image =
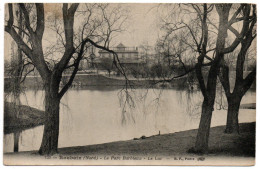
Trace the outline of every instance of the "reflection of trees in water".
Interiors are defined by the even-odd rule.
[[[4,143],[3,146],[3,152],[4,152],[8,151],[8,147],[9,149],[8,145],[14,145],[9,143],[12,143],[13,139],[13,138],[12,134],[8,134],[10,135],[4,135],[3,138],[4,138],[3,143]]]
[[[146,88],[139,89],[131,88],[126,90],[125,88],[118,92],[118,96],[122,115],[121,123],[124,125],[127,123],[136,123],[136,119],[139,118],[143,118],[141,119],[146,120],[147,116],[151,115],[152,114],[156,115],[160,113],[160,99],[162,95],[163,91],[163,89]]]
[[[64,110],[63,111],[59,113],[62,113],[61,119],[60,120],[66,121],[66,124],[64,125],[60,125],[63,127],[63,131],[70,132],[72,132],[73,122],[72,114],[71,109],[69,105],[68,100],[65,95],[64,99],[60,102],[60,109]],[[36,100],[37,98],[41,98],[42,104],[41,103],[39,108],[39,105],[33,105],[35,108],[45,110],[45,107],[42,105],[45,105],[45,94],[44,87],[40,84],[30,89],[31,92],[32,90],[32,97]],[[29,98],[26,94],[26,92],[23,93],[23,95],[27,106],[33,106],[31,105],[30,105],[28,100],[32,99],[33,98]],[[36,78],[35,78],[36,80],[38,79]]]
[[[134,111],[136,107],[135,100],[135,91],[132,89],[128,90],[122,89],[118,94],[118,96],[122,114],[122,120],[121,122],[123,125],[126,124],[127,120],[131,120],[130,121],[135,123]]]
[[[131,124],[132,123],[136,123],[137,118],[140,118],[137,120],[147,120],[147,116],[153,115],[155,120],[154,122],[155,128],[161,128],[163,124],[162,123],[160,127],[159,121],[164,119],[166,121],[169,117],[166,110],[165,113],[163,102],[167,101],[177,103],[176,106],[180,106],[178,111],[182,111],[186,114],[185,116],[192,120],[200,118],[200,114],[202,101],[200,98],[200,91],[192,89],[188,87],[185,89],[180,89],[182,90],[172,88],[172,89],[161,87],[159,88],[148,88],[136,89],[122,90],[118,93],[122,115],[122,124],[124,125],[127,123]],[[175,90],[174,95],[171,95],[170,90]],[[170,110],[173,114],[175,110]]]
[[[30,128],[32,129],[29,129],[21,131],[20,137],[19,141],[21,146],[26,147],[35,147],[35,146],[37,143],[37,135],[38,137],[37,131],[34,130],[34,128]],[[38,109],[42,109],[42,107],[38,107],[38,105],[32,105],[29,103],[31,99],[35,100],[40,97],[43,98],[44,96],[44,92],[37,87],[38,88],[33,88],[29,91],[32,91],[32,96],[28,96],[27,94],[27,90],[25,89],[23,89],[20,95],[20,100],[24,100],[24,103],[21,105],[25,105],[29,107],[28,108],[34,107]],[[29,145],[28,143],[28,138],[31,138],[30,143]],[[29,137],[28,136],[28,135],[25,134],[30,134],[33,136]]]
[[[217,89],[215,101],[215,106],[216,110],[227,110],[228,106],[227,104],[227,100],[225,95],[224,90],[221,84],[217,86]]]
[[[122,124],[126,124],[126,121],[131,121],[135,123],[135,119],[138,115],[138,111],[146,121],[147,115],[154,114],[155,116],[162,116],[164,112],[162,110],[161,100],[164,90],[172,90],[179,91],[179,95],[174,97],[178,97],[178,101],[179,105],[184,104],[187,109],[185,113],[192,117],[196,116],[197,117],[199,113],[199,109],[201,106],[201,102],[197,103],[193,98],[195,96],[194,91],[196,91],[198,83],[194,72],[173,81],[166,80],[171,77],[166,76],[161,80],[157,80],[157,82],[154,78],[150,79],[149,77],[145,80],[151,81],[153,84],[148,84],[141,89],[136,91],[135,86],[127,85],[118,93],[121,110],[122,112]],[[183,97],[183,92],[185,93],[185,97]]]
[[[10,79],[6,79],[8,85],[5,85],[4,94],[4,102],[11,102],[13,107],[14,113],[13,115],[9,115],[5,114],[11,118],[16,118],[18,119],[13,121],[19,121],[19,118],[23,118],[20,115],[26,112],[20,112],[20,106],[23,105],[28,105],[30,109],[31,108],[29,105],[28,98],[26,94],[26,89],[22,86],[23,82],[22,78],[25,78],[19,72],[19,76],[17,76],[16,72],[11,72],[14,71],[18,67],[19,69],[19,65],[16,64],[9,67],[7,71],[8,74]],[[20,148],[19,147],[20,145],[25,146],[27,146],[23,143],[27,141],[23,138],[23,131],[17,131],[13,133],[12,132],[13,139],[11,140],[8,139],[7,142],[11,142],[12,141],[14,142],[14,146],[13,148],[14,152],[18,152]],[[31,142],[31,145],[34,146],[34,141],[36,137],[34,133],[33,134]],[[21,103],[22,98],[24,98],[25,102],[25,104]],[[36,89],[33,96],[36,97],[36,91],[37,93]]]
[[[61,131],[66,131],[67,133],[71,133],[73,130],[73,125],[74,127],[73,122],[74,124],[72,116],[73,111],[72,113],[70,106],[69,105],[69,103],[67,97],[67,95],[65,95],[61,101],[60,104],[60,109],[64,111],[60,111],[60,113],[62,112],[63,114],[60,119],[61,120],[65,121],[67,123],[60,122],[64,125],[59,125],[63,127]]]
[[[44,105],[45,101],[44,99],[45,93],[41,86],[36,87],[38,88],[31,88],[30,90],[24,89],[26,88],[21,88],[20,93],[21,106],[22,105],[30,106],[27,108],[29,108],[33,107],[38,109],[43,110],[46,108],[41,105]],[[68,100],[69,99],[65,98],[61,101],[60,108],[64,111],[60,112],[62,113],[61,117],[63,118],[59,119],[67,122],[62,124],[62,128],[63,127],[61,131],[72,132],[73,130],[73,123],[72,112],[69,105]],[[32,129],[28,129],[21,132],[19,140],[19,144],[23,147],[35,147],[37,144],[38,131],[33,128]],[[10,101],[12,100],[11,95],[7,92],[5,92],[5,101]],[[9,139],[5,140],[5,142],[9,142],[13,141],[13,139],[8,137],[7,138]],[[32,138],[29,141],[28,138]],[[28,141],[30,142],[28,145]],[[30,137],[27,136],[30,135]],[[36,101],[31,101],[34,100]]]
[[[179,96],[178,98],[182,98],[177,100],[179,100],[180,104],[185,105],[185,108],[184,113],[186,113],[189,118],[190,116],[190,120],[194,119],[198,119],[200,117],[201,109],[202,100],[200,98],[200,91],[198,90],[194,90],[188,87],[186,90],[181,90],[177,92]]]

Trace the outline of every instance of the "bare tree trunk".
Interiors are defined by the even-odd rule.
[[[196,71],[198,80],[200,81],[200,85],[204,98],[202,106],[202,110],[199,128],[198,131],[195,145],[194,150],[197,153],[207,153],[208,149],[208,141],[209,137],[212,114],[212,113],[214,109],[214,105],[216,93],[216,83],[217,77],[219,70],[219,64],[220,60],[218,59],[223,56],[221,54],[217,54],[216,57],[217,58],[211,67],[209,71],[207,84],[207,88],[206,89],[204,85],[203,87],[203,81],[201,81],[202,76],[201,71],[198,70]]]
[[[235,133],[239,134],[239,123],[238,119],[239,111],[240,104],[242,99],[245,94],[249,89],[253,83],[255,79],[256,73],[256,69],[253,70],[246,78],[241,81],[236,81],[234,89],[232,93],[230,92],[229,75],[227,66],[223,66],[222,69],[221,74],[219,77],[220,80],[225,92],[226,97],[228,102],[228,106],[227,119],[225,133],[230,133],[228,134]]]
[[[209,140],[210,127],[212,115],[213,105],[214,105],[214,101],[210,100],[204,99],[202,106],[202,111],[201,118],[198,131],[196,140],[195,149],[196,153],[207,153],[208,149],[208,138]]]
[[[219,33],[217,38],[216,49],[216,54],[211,66],[207,77],[208,79],[206,85],[202,74],[201,67],[206,54],[207,36],[208,36],[207,31],[204,31],[204,39],[203,49],[201,55],[198,59],[197,67],[196,69],[196,73],[200,86],[204,99],[202,107],[202,111],[200,123],[196,140],[195,146],[193,151],[197,153],[207,153],[208,149],[208,141],[209,137],[212,114],[214,108],[214,104],[215,100],[216,92],[217,77],[219,72],[220,66],[220,62],[224,56],[223,51],[225,47],[225,39],[227,35],[227,28],[226,23],[228,22],[229,12],[231,7],[230,3],[225,5],[216,5],[216,9],[219,15]],[[209,29],[208,28],[206,23],[207,13],[207,6],[208,5],[204,4],[204,20],[203,25],[205,30]]]
[[[229,97],[228,100],[228,112],[226,126],[225,133],[235,133],[239,134],[239,126],[238,117],[240,104],[242,97],[235,95],[233,97]]]
[[[52,82],[45,87],[45,117],[44,130],[43,137],[41,145],[39,152],[41,154],[53,154],[57,153],[58,146],[59,128],[59,113],[60,99],[58,96],[58,89],[57,85],[52,85],[56,83],[58,83],[58,79],[53,79]]]

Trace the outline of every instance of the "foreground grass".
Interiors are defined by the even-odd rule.
[[[133,155],[158,155],[167,156],[188,154],[187,152],[195,143],[197,132],[197,130],[187,130],[189,131],[184,131],[170,134],[158,135],[136,140],[122,141],[103,144],[95,145],[74,147],[64,148],[60,148],[59,151],[60,154],[97,154],[120,155],[124,154]],[[211,128],[210,134],[209,145],[209,155],[221,155],[240,156],[244,156],[255,157],[255,123],[244,123],[240,125],[240,134],[226,134],[223,132],[226,126],[220,126]]]
[[[121,141],[102,144],[94,145],[60,148],[59,151],[59,155],[138,155],[143,156],[152,155],[169,156],[184,155],[193,156],[194,154],[186,153],[195,143],[196,138],[197,130],[189,130],[180,132],[168,134],[158,135],[125,141]],[[252,123],[246,123],[240,124],[240,134],[226,134],[223,132],[226,126],[219,126],[211,128],[210,134],[209,145],[209,150],[208,155],[213,156],[227,156],[250,157],[255,157],[255,122]],[[35,155],[38,153],[36,152],[22,152],[17,154]],[[14,153],[5,153],[10,155],[14,155]]]

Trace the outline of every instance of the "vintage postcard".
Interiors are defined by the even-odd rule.
[[[4,25],[4,112],[3,165],[143,165],[250,166],[255,165],[256,101],[256,31],[257,9],[256,4],[250,4],[172,3],[18,3],[6,3],[4,7],[5,18]]]

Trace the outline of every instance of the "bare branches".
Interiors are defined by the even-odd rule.
[[[197,47],[197,50],[200,50],[201,46],[201,42],[199,43],[197,42],[199,41],[197,41],[192,29],[186,24],[184,23],[188,29],[193,39],[193,40],[195,43]],[[201,37],[201,39],[202,39],[202,38]]]
[[[190,22],[186,23],[182,20],[180,22],[172,23],[166,25],[167,30],[171,30],[168,26],[173,26],[172,30],[174,30],[175,35],[180,36],[180,37],[177,42],[173,43],[174,44],[172,48],[175,48],[176,45],[181,45],[178,43],[183,42],[184,45],[185,43],[187,49],[186,50],[184,46],[181,47],[185,49],[189,56],[194,52],[199,54],[197,64],[188,70],[186,69],[185,65],[181,60],[180,63],[184,68],[185,72],[182,74],[175,76],[174,76],[170,79],[166,79],[167,82],[173,80],[171,79],[178,78],[184,76],[193,71],[196,70],[196,73],[198,81],[199,82],[202,93],[205,97],[207,97],[207,93],[206,92],[207,88],[205,84],[204,78],[202,74],[202,67],[206,66],[210,66],[214,63],[214,59],[213,59],[206,54],[208,53],[215,50],[215,48],[211,49],[206,49],[209,47],[208,44],[209,35],[208,34],[209,30],[208,29],[208,13],[213,10],[214,5],[213,7],[212,4],[209,8],[206,4],[204,4],[200,6],[196,4],[191,4],[189,8],[189,9],[193,9],[193,10],[196,15],[192,15],[197,17],[195,22],[193,18]],[[173,32],[168,31],[166,36],[169,40],[168,36]],[[204,58],[205,58],[211,62],[205,63],[204,62]],[[183,28],[183,31],[178,31],[180,30],[175,28]],[[186,52],[184,52],[179,55],[182,55]],[[187,39],[183,36],[186,35]],[[187,31],[184,30],[186,29]]]
[[[23,75],[23,77],[20,82],[21,83],[23,83],[25,80],[28,74],[29,74],[35,70],[35,69],[34,65],[33,68],[27,72],[25,73],[27,74]]]
[[[88,41],[83,41],[81,45],[81,47],[77,57],[74,62],[74,64],[72,64],[74,68],[72,73],[69,79],[69,80],[64,86],[58,94],[58,97],[61,98],[62,98],[62,97],[67,91],[71,85],[75,77],[78,70],[79,64],[83,56],[84,52],[85,45],[87,42]]]
[[[69,80],[61,90],[59,93],[59,95],[61,98],[68,89],[72,83],[78,70],[79,63],[83,56],[86,47],[85,47],[88,43],[100,49],[105,50],[113,54],[114,56],[113,62],[119,71],[126,79],[126,83],[128,83],[127,77],[122,66],[121,65],[119,59],[117,55],[114,51],[110,50],[109,49],[109,43],[112,37],[112,33],[115,32],[119,32],[121,31],[121,27],[125,20],[121,21],[121,17],[120,13],[116,13],[113,9],[111,13],[107,13],[106,10],[107,5],[99,5],[97,7],[101,8],[102,15],[103,13],[102,18],[105,20],[97,21],[96,18],[92,22],[91,17],[93,15],[94,9],[89,9],[88,7],[86,12],[82,11],[80,12],[83,13],[88,13],[84,24],[82,29],[81,36],[81,41],[79,45],[75,47],[75,48],[69,57],[69,61],[73,56],[73,53],[76,52],[78,56],[76,58],[73,64],[65,67],[68,68],[74,67],[74,68]],[[93,33],[98,30],[99,27],[101,30],[101,34],[102,35],[98,34]],[[64,11],[64,10],[68,7],[64,6],[63,11],[66,13],[66,11]],[[102,42],[105,43],[102,45],[98,45]],[[63,25],[66,25],[65,21]],[[104,30],[106,30],[106,33],[104,33]],[[79,52],[76,51],[79,49]],[[88,31],[87,33],[84,31]],[[93,22],[95,23],[90,23]],[[66,33],[66,28],[65,31]],[[93,40],[95,39],[96,41]]]
[[[5,31],[9,33],[16,42],[17,44],[29,58],[31,58],[33,54],[32,55],[32,50],[28,47],[22,39],[17,33],[13,27],[14,18],[13,13],[13,6],[12,4],[8,4],[9,10],[9,16],[8,25],[5,26]]]
[[[240,43],[240,41],[237,37],[230,46],[225,48],[223,51],[225,54],[229,53],[233,51],[234,51],[234,50]]]
[[[205,3],[203,6],[203,17],[201,21],[202,27],[202,33],[201,40],[200,44],[202,45],[202,49],[198,48],[198,52],[200,53],[200,57],[199,55],[198,60],[196,66],[195,65],[196,70],[196,74],[198,81],[199,82],[201,91],[204,97],[204,98],[208,98],[208,93],[206,92],[207,88],[205,84],[203,75],[202,74],[202,68],[204,60],[204,59],[207,55],[206,56],[207,51],[207,47],[208,37],[208,33],[207,18],[207,6]],[[209,58],[208,56],[207,58]],[[212,62],[214,62],[213,60]]]
[[[13,27],[18,29],[18,30],[23,32],[23,33],[29,37],[31,36],[23,29],[15,25],[13,25]]]
[[[253,71],[250,72],[244,80],[243,83],[243,89],[241,94],[245,94],[251,86],[253,82],[256,78],[256,66],[253,70]]]
[[[238,97],[243,97],[246,91],[249,89],[256,77],[256,68],[253,69],[248,75],[245,79],[243,78],[244,70],[244,65],[246,57],[248,54],[248,50],[255,36],[251,35],[253,34],[253,27],[255,26],[256,20],[255,6],[253,4],[253,11],[251,11],[251,5],[249,4],[245,4],[240,6],[241,7],[237,10],[243,11],[243,15],[244,15],[241,20],[243,20],[243,27],[241,32],[239,34],[237,30],[235,30],[230,24],[229,29],[236,35],[236,39],[233,43],[229,48],[225,48],[231,50],[229,51],[227,52],[233,52],[232,49],[236,48],[235,44],[234,43],[239,44],[241,44],[240,50],[239,50],[238,54],[234,54],[235,56],[234,61],[236,61],[236,74],[235,85],[234,89],[232,93],[230,92],[229,75],[229,69],[227,65],[225,64],[223,58],[222,61],[221,68],[219,76],[219,78],[221,82],[225,92],[227,98]],[[236,17],[238,15],[238,11],[236,11],[235,13]],[[233,17],[234,22],[238,19],[234,17]],[[250,13],[252,13],[252,16],[249,16]]]
[[[231,26],[230,25],[229,29],[236,37],[238,40],[242,40],[241,34],[239,34],[239,32]]]
[[[72,73],[69,79],[69,80],[64,86],[58,94],[58,97],[61,98],[62,98],[62,97],[67,91],[71,85],[77,73],[80,60],[81,60],[81,57],[78,57],[73,65],[74,68]]]
[[[100,49],[102,49],[111,53],[114,55],[114,60],[113,62],[122,75],[126,78],[126,83],[128,83],[127,75],[126,75],[122,66],[121,65],[117,55],[114,51],[107,48],[103,46],[99,45],[90,39],[86,38],[82,43],[80,48],[80,52],[79,50],[78,55],[74,63],[75,64],[73,64],[67,67],[74,67],[74,68],[69,80],[61,90],[59,93],[59,97],[61,98],[64,95],[71,85],[75,77],[78,70],[78,68],[80,61],[82,58],[84,52],[84,48],[87,43],[89,43],[94,46]],[[120,64],[117,64],[118,63]]]
[[[229,69],[228,65],[225,64],[223,59],[221,64],[219,76],[218,76],[221,83],[224,89],[226,96],[229,97],[231,93],[230,92],[229,74]]]
[[[103,42],[105,47],[109,48],[111,39],[112,39],[114,34],[117,33],[124,31],[123,25],[125,25],[125,23],[128,18],[128,14],[124,12],[127,10],[122,10],[120,5],[110,8],[109,4],[98,4],[97,6],[101,11],[101,15],[103,19],[102,21],[102,25],[100,30],[103,37],[104,42]]]
[[[227,26],[230,31],[235,34],[236,38],[230,46],[225,48],[223,52],[225,53],[229,53],[233,51],[241,42],[244,38],[246,36],[247,32],[251,32],[249,26],[251,21],[251,26],[252,24],[254,28],[254,23],[256,19],[255,14],[255,12],[252,12],[253,13],[250,17],[251,5],[247,5],[241,4],[240,6],[229,21]],[[238,21],[243,21],[243,24],[242,29],[240,33],[232,27],[232,24]],[[242,12],[244,16],[239,18],[237,18],[237,17],[241,11],[243,11]],[[252,10],[254,11],[254,9]]]
[[[45,62],[43,54],[42,45],[42,36],[37,36],[37,35],[33,30],[30,24],[29,12],[28,11],[25,6],[25,4],[19,4],[21,11],[22,11],[25,22],[25,26],[28,31],[28,36],[30,37],[29,42],[31,45],[32,49],[25,43],[23,37],[17,34],[16,30],[14,29],[13,24],[11,27],[9,23],[9,26],[5,26],[5,31],[9,33],[17,44],[20,49],[24,52],[27,57],[31,59],[33,63],[36,67],[39,72],[44,79],[47,77],[50,72]],[[44,28],[40,28],[38,25],[38,30],[42,30]],[[43,26],[45,25],[42,23],[39,24]],[[10,10],[9,13],[13,11],[12,10]],[[12,14],[8,16],[13,16]],[[44,20],[40,21],[42,22],[44,22]],[[11,6],[9,6],[10,8],[11,9]]]
[[[228,26],[230,26],[234,23],[238,21],[239,21],[237,17],[241,11],[244,6],[245,5],[240,5],[240,6],[236,11],[231,18],[228,23]]]
[[[72,56],[74,52],[75,52],[73,39],[74,35],[74,28],[73,30],[74,22],[74,18],[75,12],[79,4],[72,4],[70,8],[68,10],[68,4],[63,4],[63,9],[62,7],[63,13],[63,19],[65,35],[65,51],[62,58],[61,59],[57,65],[57,68],[61,74],[63,69],[64,70]]]
[[[44,83],[56,77],[58,79],[62,74],[66,68],[73,68],[73,71],[68,82],[59,92],[59,97],[61,98],[71,85],[75,77],[78,70],[79,64],[85,53],[87,44],[92,45],[98,48],[111,52],[114,56],[113,63],[119,70],[119,72],[127,78],[123,68],[116,53],[110,50],[109,49],[109,44],[114,34],[123,31],[123,26],[127,19],[127,15],[121,14],[118,8],[108,8],[104,5],[94,5],[95,8],[88,8],[86,12],[88,14],[83,26],[82,32],[75,32],[74,29],[74,22],[76,10],[78,9],[79,4],[63,4],[62,10],[64,31],[61,31],[59,27],[51,28],[62,42],[63,44],[62,49],[64,49],[60,60],[56,62],[52,59],[47,58],[49,55],[57,50],[57,43],[50,47],[47,47],[45,53],[43,51],[42,40],[45,27],[44,4],[36,4],[27,6],[27,4],[18,4],[22,12],[26,30],[23,29],[14,25],[13,9],[12,4],[9,4],[9,19],[4,29],[10,34],[25,54],[30,58],[43,79]],[[31,49],[24,41],[24,39],[17,34],[16,29],[22,32],[29,37],[29,43],[31,43]],[[23,81],[29,73],[35,69],[33,69],[24,75]],[[69,65],[68,64],[74,57],[74,63]],[[99,8],[99,14],[98,12],[94,14],[96,8]],[[48,59],[54,62],[49,63]],[[129,83],[127,79],[126,81],[127,85]],[[101,12],[102,16],[98,16]],[[76,43],[77,39],[80,43]]]
[[[86,27],[89,25],[90,19],[92,15],[93,14],[92,9],[87,8],[88,16],[86,20],[84,26],[83,24],[83,28],[81,34],[81,41],[85,40],[84,39],[84,35]]]
[[[109,49],[103,46],[99,45],[90,39],[87,38],[83,41],[86,43],[88,42],[92,45],[100,49],[102,49],[113,54],[114,57],[113,58],[114,61],[113,61],[115,65],[120,72],[126,79],[127,82],[128,80],[127,75],[126,75],[122,66],[118,57],[117,53],[112,50]]]
[[[19,4],[20,7],[24,15],[25,23],[27,29],[32,36],[34,34],[34,32],[30,24],[29,14],[24,4],[20,3],[22,4]]]
[[[113,27],[119,25],[114,25],[117,23],[121,16],[112,18],[113,19],[111,22],[111,15],[115,15],[117,13],[112,13],[108,17],[105,8],[107,6],[98,6],[101,8],[105,22],[95,20],[91,20],[92,13],[94,9],[89,9],[88,7],[86,12],[82,11],[79,13],[88,13],[88,15],[83,26],[81,34],[81,41],[79,45],[75,47],[74,46],[73,35],[74,37],[73,30],[73,19],[76,9],[77,5],[72,6],[68,10],[68,5],[64,3],[63,8],[64,27],[65,33],[65,46],[66,48],[62,58],[59,63],[58,62],[57,68],[61,70],[64,68],[67,68],[68,63],[71,58],[78,48],[80,48],[80,50],[78,58],[81,58],[84,52],[84,48],[86,44],[86,43],[91,42],[88,40],[92,39],[96,39],[94,38],[100,39],[95,42],[91,40],[92,44],[97,44],[103,41],[104,43],[103,47],[108,48],[109,48],[109,41],[111,40],[111,36],[113,32],[119,31],[121,26],[122,26],[123,22],[120,23],[119,27]],[[107,30],[107,34],[99,35],[95,35],[94,32],[104,23],[108,24],[108,27],[104,26]],[[90,22],[94,22],[93,25],[90,25]],[[85,34],[85,30],[88,30],[87,34]],[[71,79],[73,79],[74,78],[72,73]],[[77,63],[72,65],[74,66],[76,67]],[[97,46],[101,47],[101,44]],[[72,67],[73,66],[71,65],[68,67]],[[80,61],[81,59],[77,60]],[[85,35],[86,37],[83,36]],[[75,69],[74,70],[77,72]],[[122,68],[121,71],[122,73]]]

